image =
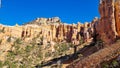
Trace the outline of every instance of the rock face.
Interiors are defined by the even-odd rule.
[[[115,12],[116,10],[115,15],[116,25],[116,29],[118,33],[118,37],[120,37],[120,1],[118,0],[116,0],[115,5]]]
[[[91,26],[88,26],[91,24],[86,23],[88,24],[83,25],[79,23],[76,25],[77,24],[73,24],[69,25],[60,23],[61,24],[55,24],[45,25],[39,26],[36,28],[31,26],[30,28],[30,25],[27,25],[23,28],[21,37],[23,38],[28,37],[32,38],[36,36],[40,36],[44,38],[44,40],[45,38],[47,42],[53,41],[56,42],[64,42],[62,41],[68,42],[72,42],[72,43],[77,45],[78,43],[79,45],[80,40],[83,40],[84,42],[88,42],[90,38],[91,40],[92,36],[89,35],[92,35],[93,32],[89,32],[92,31]],[[82,28],[84,29],[81,29]]]
[[[100,3],[99,8],[100,16],[101,16],[99,20],[99,23],[96,24],[96,29],[98,36],[99,39],[101,39],[106,43],[113,43],[115,40],[117,35],[118,37],[120,33],[119,34],[120,31],[119,30],[120,26],[119,21],[119,15],[118,10],[119,12],[118,7],[118,0],[114,1],[116,0],[101,0]]]
[[[3,34],[8,35],[14,37],[21,38],[26,41],[29,41],[36,37],[40,37],[43,38],[43,41],[49,42],[53,41],[54,42],[71,42],[76,45],[78,45],[80,42],[80,40],[84,40],[82,41],[87,42],[92,38],[93,30],[92,31],[93,27],[91,23],[80,24],[82,23],[78,22],[78,24],[67,24],[61,23],[59,18],[55,17],[57,18],[50,18],[52,19],[48,18],[49,19],[45,18],[41,18],[37,19],[36,20],[31,23],[33,24],[28,24],[21,26],[14,26],[10,27],[1,25],[1,28],[0,29],[4,31]],[[48,21],[51,22],[55,22],[51,24],[44,24],[42,23],[47,23]],[[38,22],[43,24],[36,25],[35,23]]]

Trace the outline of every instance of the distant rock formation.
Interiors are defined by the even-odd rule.
[[[51,18],[38,18],[35,20],[31,22],[27,23],[28,24],[35,24],[39,25],[46,24],[54,24],[52,23],[56,24],[54,23],[58,24],[56,23],[61,23],[61,21],[59,17],[55,17]],[[25,25],[26,25],[26,24],[25,23]]]
[[[41,37],[43,37],[43,41],[52,42],[52,41],[55,42],[71,42],[76,45],[78,45],[82,39],[85,42],[89,42],[92,38],[93,32],[94,34],[94,30],[93,28],[94,24],[92,23],[88,23],[86,22],[85,24],[81,24],[79,21],[78,24],[69,24],[61,23],[60,19],[57,17],[54,18],[39,18],[35,20],[31,23],[25,24],[27,25],[19,26],[14,26],[10,27],[2,25],[1,24],[0,29],[4,31],[4,35],[8,35],[7,34],[10,36],[14,37],[21,38],[26,41],[29,41],[38,36]]]

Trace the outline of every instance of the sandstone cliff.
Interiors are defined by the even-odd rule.
[[[98,24],[97,22],[95,28],[96,26],[96,34],[98,34],[98,39],[102,39],[105,43],[109,43],[109,44],[114,42],[117,37],[119,37],[120,33],[119,34],[120,31],[119,30],[120,26],[119,21],[119,9],[118,4],[119,6],[119,0],[114,1],[116,0],[100,0],[99,9],[100,14],[100,18],[98,22]]]
[[[118,37],[120,37],[120,6],[119,8],[120,4],[120,1],[118,0],[119,1],[116,0],[115,5],[115,15],[116,25],[116,29],[118,33]]]

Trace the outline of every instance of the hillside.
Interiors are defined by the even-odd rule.
[[[111,45],[108,46],[110,47],[106,47],[91,55],[85,58],[81,59],[76,59],[78,60],[74,62],[69,66],[66,68],[104,68],[105,66],[106,65],[101,65],[99,64],[105,61],[109,61],[113,59],[114,58],[115,58],[120,55],[120,41],[117,41],[117,42]],[[119,65],[116,66],[120,66],[120,62]],[[114,66],[113,66],[113,67],[117,68]],[[119,61],[118,59],[117,61]]]

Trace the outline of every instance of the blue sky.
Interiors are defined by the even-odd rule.
[[[87,21],[90,22],[93,18],[97,16],[99,17],[98,4],[99,6],[99,0],[2,0],[2,7],[0,9],[0,23],[8,25],[15,25],[16,23],[21,24],[31,21],[37,18],[38,17],[46,17],[44,18],[56,17],[56,16],[61,18],[62,22],[71,23],[77,23],[79,21],[83,23]]]

